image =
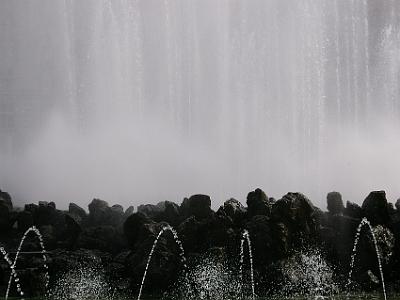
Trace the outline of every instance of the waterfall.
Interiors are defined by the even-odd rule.
[[[76,199],[85,201],[95,193],[102,197],[114,197],[123,202],[133,198],[155,200],[181,198],[188,194],[201,191],[221,200],[229,196],[242,197],[255,186],[260,186],[277,197],[289,190],[300,190],[317,201],[329,190],[338,189],[356,201],[372,188],[386,188],[389,194],[397,197],[400,191],[394,180],[400,161],[387,159],[399,150],[397,125],[400,116],[399,93],[400,50],[399,2],[391,0],[374,1],[282,0],[240,2],[228,1],[165,1],[158,3],[140,0],[93,1],[57,0],[44,2],[39,5],[10,1],[0,3],[0,158],[4,163],[0,176],[2,184],[21,199]],[[374,183],[364,177],[366,168],[371,172],[382,168]],[[83,185],[80,175],[89,180]],[[30,174],[39,174],[33,181]]]

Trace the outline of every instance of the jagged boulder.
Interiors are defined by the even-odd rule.
[[[165,202],[161,202],[157,205],[163,204],[162,205],[164,208],[162,212],[156,218],[158,222],[166,222],[172,226],[176,226],[180,223],[181,219],[180,213],[180,209],[178,205],[172,202],[168,201],[163,201]]]
[[[134,213],[134,206],[129,206],[124,213],[124,219],[126,219],[131,215]]]
[[[198,220],[211,217],[212,213],[211,206],[211,200],[209,196],[208,195],[196,194],[198,195],[193,195],[189,198],[185,198],[182,203],[180,207],[180,213],[186,218],[191,216],[195,216]]]
[[[90,225],[100,225],[108,222],[109,215],[110,211],[109,203],[103,200],[94,198],[92,201],[88,206],[89,210],[89,221]]]
[[[125,220],[123,207],[119,205],[113,205],[111,208],[106,201],[98,199],[93,199],[89,206],[88,205],[89,211],[89,215],[86,222],[89,227],[92,226],[96,227],[97,226],[106,226],[108,225],[116,227],[121,226],[124,220]]]
[[[285,224],[289,230],[289,232],[293,241],[299,242],[303,240],[309,240],[316,237],[318,226],[316,211],[310,200],[300,193],[288,193],[281,199],[277,201],[274,204],[272,208],[272,218],[276,223],[281,222]]]
[[[247,201],[246,201],[248,209],[247,209],[249,216],[261,215],[265,215],[268,216],[271,214],[272,206],[274,202],[274,201],[269,198],[268,197],[261,189],[258,188],[254,191],[250,192],[247,196]]]
[[[363,202],[362,207],[363,215],[370,221],[372,225],[376,225],[380,224],[385,225],[389,223],[390,221],[388,209],[388,204],[385,191],[372,191]]]
[[[129,245],[132,247],[151,236],[156,236],[158,233],[158,228],[156,225],[157,223],[150,219],[145,215],[139,212],[137,212],[128,217],[124,223],[123,227],[123,231]]]
[[[0,203],[2,203],[8,207],[9,211],[12,211],[13,209],[13,205],[11,197],[9,193],[0,190]]]
[[[223,206],[221,206],[217,212],[218,215],[224,215],[231,219],[233,223],[239,225],[244,219],[246,215],[246,208],[237,200],[233,198],[230,199],[224,202]]]
[[[342,214],[344,209],[344,207],[342,197],[340,193],[335,191],[327,194],[327,208],[330,214]]]
[[[78,239],[80,234],[82,231],[82,229],[80,221],[75,218],[80,218],[70,214],[66,214],[65,217],[66,228],[65,233],[65,241],[68,248],[70,249],[75,247],[77,239]]]
[[[86,219],[87,215],[86,211],[78,205],[74,203],[70,203],[69,206],[69,211],[68,209],[69,214],[79,218],[81,220],[82,220]]]

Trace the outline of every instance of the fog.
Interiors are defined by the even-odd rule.
[[[19,205],[41,200],[54,201],[63,209],[72,201],[85,207],[94,197],[128,206],[169,200],[177,202],[195,193],[210,194],[215,208],[231,197],[244,202],[249,191],[260,187],[270,196],[278,198],[290,191],[302,192],[324,209],[326,193],[333,190],[340,191],[345,200],[361,203],[371,190],[385,189],[391,202],[400,197],[400,104],[399,100],[400,50],[400,1],[338,0],[201,1],[67,0],[22,1],[4,0],[0,3],[0,189],[8,191]]]

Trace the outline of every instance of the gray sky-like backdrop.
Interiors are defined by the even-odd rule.
[[[247,193],[258,186],[277,199],[290,190],[302,192],[324,209],[326,193],[333,190],[342,192],[344,199],[360,203],[371,190],[385,189],[391,202],[400,197],[400,105],[399,96],[400,62],[400,0],[256,0],[252,1],[208,0],[142,0],[57,0],[27,1],[1,0],[0,5],[0,188],[12,194],[17,204],[42,200],[55,201],[61,208],[73,201],[85,206],[94,196],[126,206],[169,200],[179,202],[186,196],[196,193],[210,194],[216,206],[232,196],[244,202]]]

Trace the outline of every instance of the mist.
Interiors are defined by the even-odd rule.
[[[136,1],[132,0],[98,1],[41,1],[0,1],[0,188],[11,193],[17,205],[43,200],[53,201],[63,209],[72,201],[85,207],[93,197],[128,206],[169,200],[179,202],[185,197],[198,193],[210,194],[215,208],[233,196],[244,203],[248,192],[260,186],[268,196],[278,198],[290,191],[302,192],[324,209],[326,193],[335,190],[341,192],[345,200],[361,203],[371,190],[386,190],[390,202],[400,198],[400,121],[399,85],[400,65],[400,3],[388,0],[380,1],[357,0],[351,1],[274,0],[266,1]]]

